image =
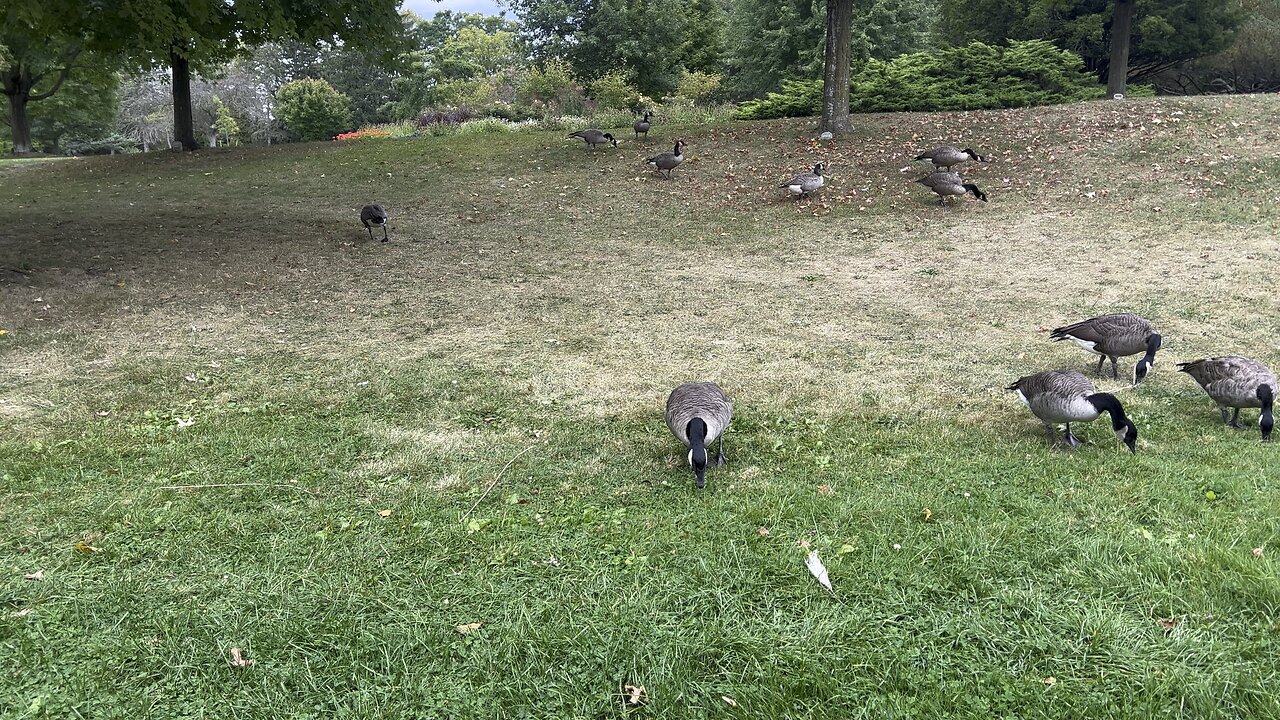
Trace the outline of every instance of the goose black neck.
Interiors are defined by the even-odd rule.
[[[707,427],[705,421],[701,418],[696,417],[689,421],[687,428],[687,434],[689,441],[689,445],[691,449],[696,449],[704,447],[705,441],[707,434]]]
[[[1128,419],[1120,402],[1115,396],[1109,393],[1098,393],[1090,395],[1086,398],[1099,412],[1108,412],[1112,419],[1113,429],[1120,429],[1128,426]]]
[[[1162,336],[1158,334],[1153,333],[1146,338],[1146,346],[1147,350],[1143,360],[1153,363],[1155,354],[1162,347]]]
[[[1264,441],[1270,440],[1271,433],[1274,426],[1273,408],[1274,400],[1274,392],[1272,388],[1269,384],[1261,384],[1257,390],[1257,396],[1262,403],[1261,410],[1261,414],[1259,423]]]

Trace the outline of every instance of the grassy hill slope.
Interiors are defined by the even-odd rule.
[[[1234,352],[1280,366],[1275,287],[1280,190],[1280,97],[1132,101],[998,112],[861,116],[853,136],[820,148],[803,121],[653,129],[653,140],[590,153],[553,133],[488,134],[0,165],[0,569],[0,648],[24,670],[0,678],[0,715],[19,717],[521,718],[1276,717],[1280,593],[1272,547],[1280,536],[1277,449],[1222,426],[1211,402],[1173,363]],[[1047,328],[1117,309],[1149,316],[1166,337],[1153,374],[1136,390],[1106,378],[1140,429],[1137,455],[1121,451],[1104,421],[1077,430],[1090,444],[1071,454],[1046,448],[1041,427],[1004,386],[1029,371],[1094,364],[1080,349],[1048,342]],[[736,400],[726,466],[708,472],[708,490],[698,492],[660,413],[671,386],[714,377]],[[992,199],[939,209],[911,156],[942,142],[967,144],[994,159],[965,171]],[[833,180],[817,202],[790,202],[775,186],[820,158],[830,161]],[[640,164],[679,135],[691,158],[665,182]],[[368,242],[357,211],[374,200],[391,210],[393,243]],[[837,591],[827,596],[804,570],[804,544],[821,552]],[[643,707],[628,706],[624,686],[645,686]],[[232,646],[256,661],[246,670],[229,666]]]

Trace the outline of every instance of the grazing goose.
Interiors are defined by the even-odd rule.
[[[663,174],[667,179],[671,179],[671,171],[681,164],[684,160],[683,149],[688,145],[682,140],[677,140],[675,144],[672,152],[659,154],[647,159],[646,163],[651,167]]]
[[[803,173],[778,186],[786,188],[790,193],[798,198],[812,194],[823,187],[825,162],[817,162],[811,172]]]
[[[586,129],[572,133],[567,136],[568,139],[582,139],[590,149],[595,149],[597,145],[605,143],[611,143],[614,147],[618,147],[618,142],[611,134],[597,129]]]
[[[645,137],[647,139],[651,124],[650,120],[653,115],[652,111],[645,111],[643,119],[636,121],[633,126],[633,127],[637,140],[642,133]]]
[[[1260,363],[1240,356],[1226,356],[1198,360],[1178,365],[1179,371],[1188,373],[1218,405],[1224,424],[1240,429],[1239,414],[1241,408],[1261,408],[1259,423],[1263,441],[1269,441],[1274,422],[1273,413],[1274,395],[1277,388],[1277,376]],[[1228,421],[1227,408],[1233,408],[1234,412]]]
[[[1096,372],[1100,377],[1105,360],[1110,359],[1113,379],[1118,379],[1117,364],[1118,357],[1144,353],[1144,357],[1133,367],[1133,382],[1135,386],[1143,380],[1154,364],[1156,351],[1161,348],[1162,338],[1150,321],[1128,312],[1102,315],[1052,330],[1050,336],[1053,341],[1071,340],[1085,350],[1100,355]]]
[[[707,462],[706,444],[720,438],[716,465],[724,464],[723,435],[732,420],[732,404],[719,386],[712,382],[694,382],[683,384],[673,390],[667,400],[665,418],[670,431],[689,448],[688,461],[695,475],[697,488],[704,488]]]
[[[370,204],[363,207],[361,211],[361,222],[367,230],[372,242],[373,238],[371,226],[375,225],[381,226],[384,232],[383,243],[388,241],[387,229],[388,215],[384,208],[379,204]]]
[[[987,196],[974,184],[965,182],[959,174],[952,172],[936,171],[916,181],[921,184],[933,190],[939,197],[939,205],[946,205],[947,197],[960,196],[970,192],[978,199],[984,202],[988,201]]]
[[[968,148],[962,150],[952,146],[942,146],[927,151],[915,157],[914,160],[930,160],[936,168],[945,168],[949,170],[955,165],[972,160],[985,163],[990,160]]]
[[[1043,423],[1051,444],[1057,444],[1052,424],[1066,423],[1064,439],[1069,449],[1081,444],[1071,431],[1071,422],[1092,422],[1104,412],[1110,413],[1115,436],[1132,451],[1136,451],[1137,429],[1125,414],[1122,405],[1114,395],[1107,393],[1098,393],[1092,382],[1078,372],[1066,370],[1053,370],[1022,377],[1006,388],[1017,392],[1019,397]]]

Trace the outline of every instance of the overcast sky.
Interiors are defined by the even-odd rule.
[[[405,0],[403,4],[404,8],[412,11],[421,17],[430,18],[436,13],[445,10],[451,10],[457,12],[476,12],[493,15],[498,14],[499,10],[497,0],[442,0],[438,2],[434,0]]]

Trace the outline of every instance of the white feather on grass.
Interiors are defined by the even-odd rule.
[[[830,592],[834,593],[833,587],[831,583],[826,569],[819,557],[817,551],[811,551],[806,558],[806,567],[816,580],[826,589]]]

